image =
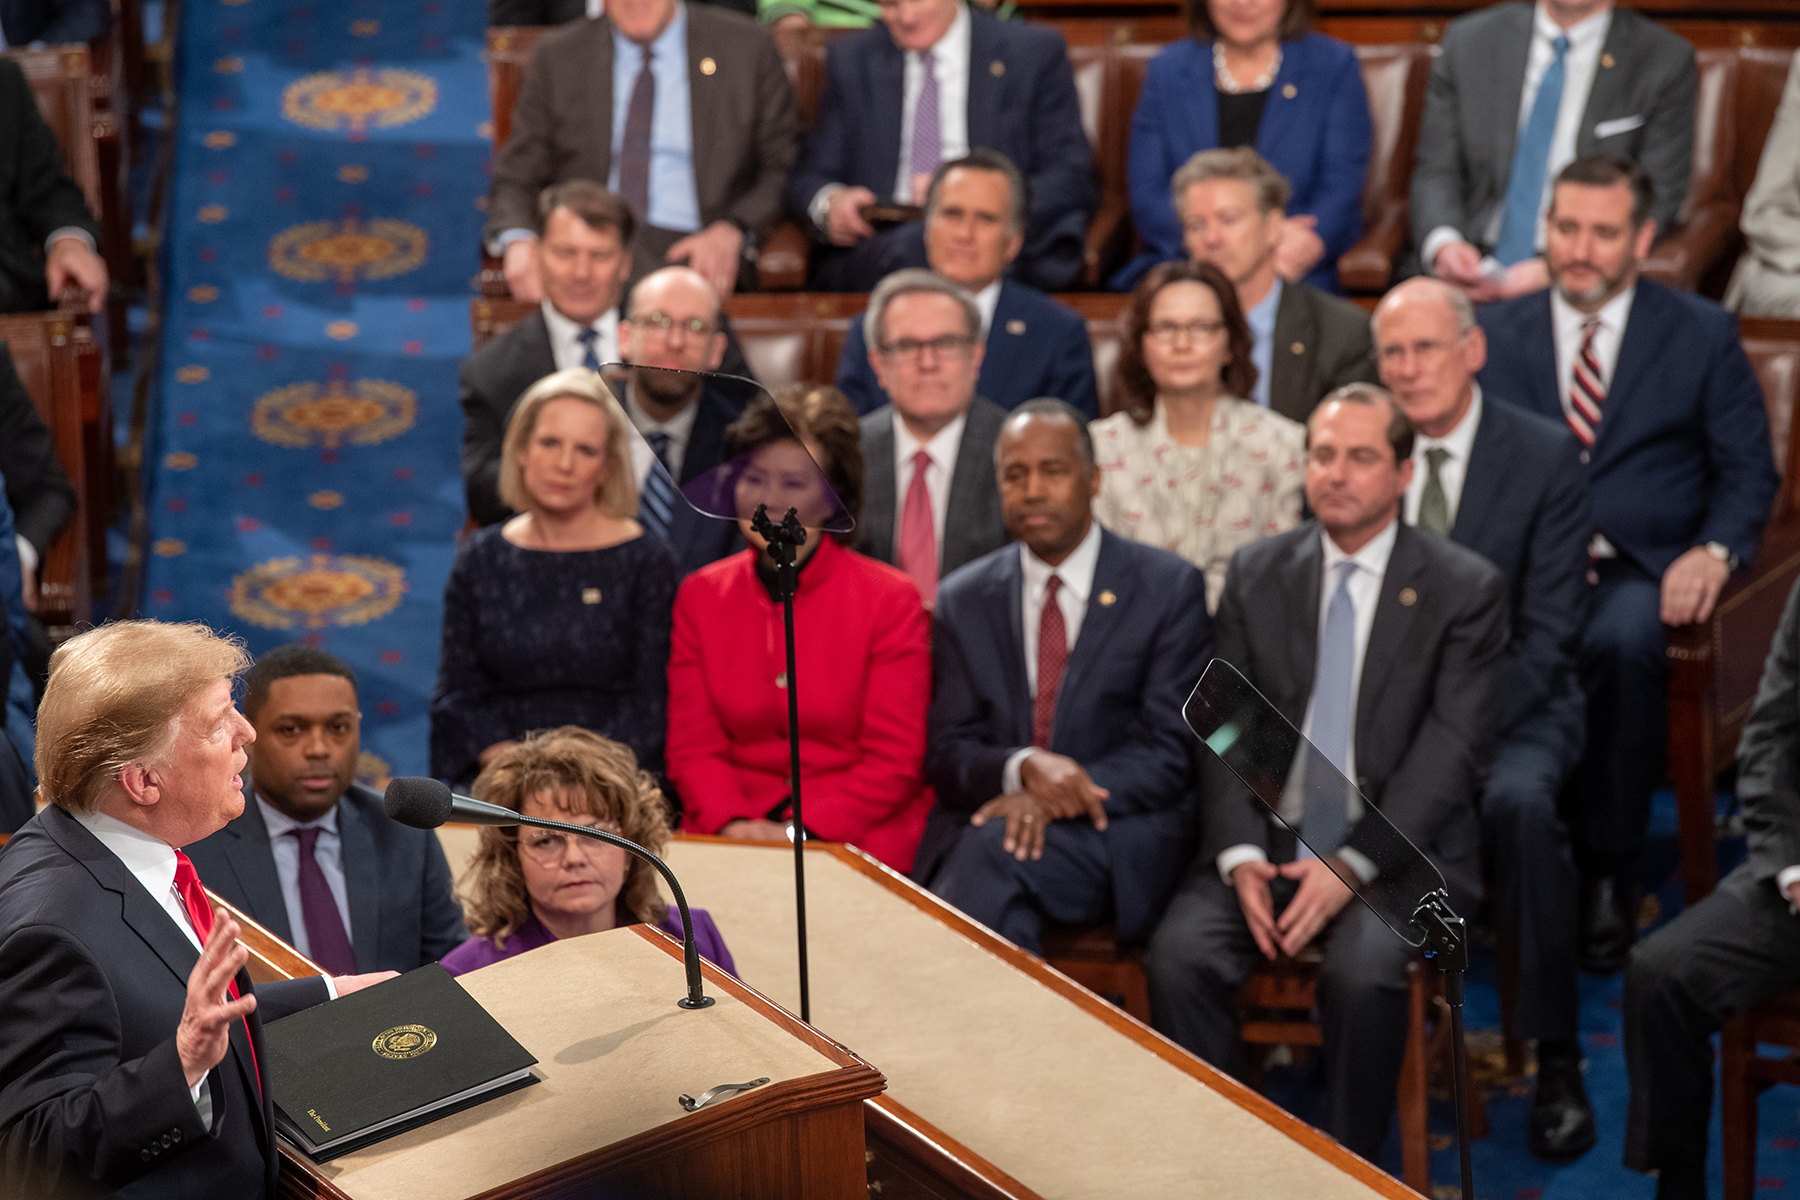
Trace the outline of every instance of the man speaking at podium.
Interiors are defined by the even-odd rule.
[[[135,621],[107,625],[69,640],[55,655],[40,712],[36,764],[48,807],[19,831],[0,855],[0,1196],[260,1197],[274,1194],[278,1165],[269,1095],[257,1061],[263,1020],[273,1020],[389,977],[391,973],[266,984],[252,992],[237,922],[214,911],[181,849],[219,829],[243,809],[240,775],[254,730],[232,704],[232,683],[248,662],[241,647],[198,625]]]

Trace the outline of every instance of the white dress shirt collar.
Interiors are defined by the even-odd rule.
[[[938,83],[941,161],[949,161],[968,153],[968,82],[970,74],[971,22],[966,5],[957,4],[954,22],[932,48],[934,76]],[[894,194],[898,203],[912,203],[910,161],[915,104],[923,82],[923,63],[917,51],[904,51],[903,59],[902,133]]]
[[[545,299],[540,306],[549,334],[554,361],[559,371],[583,366],[586,352],[578,338],[586,327],[559,312],[549,300]],[[594,321],[591,326],[599,333],[594,344],[595,355],[602,366],[620,361],[618,334],[619,317],[616,306]]]
[[[1360,572],[1366,572],[1379,581],[1384,575],[1397,538],[1398,519],[1392,521],[1378,534],[1353,554],[1346,554],[1321,527],[1321,538],[1324,554],[1324,575],[1328,578],[1337,566],[1348,560],[1355,560]],[[1328,602],[1328,597],[1322,595],[1322,603]]]
[[[275,839],[297,830],[316,828],[335,837],[339,836],[338,823],[338,809],[335,804],[321,817],[309,822],[300,822],[290,817],[270,804],[258,793],[255,797],[272,843]]]
[[[647,438],[653,432],[662,432],[669,438],[665,455],[667,468],[673,479],[680,480],[686,449],[696,423],[699,404],[698,397],[665,422],[656,420],[646,413],[635,399],[635,388],[621,388],[625,412],[635,428]]]
[[[197,950],[201,948],[198,937],[175,890],[176,850],[164,841],[106,813],[105,812],[70,813],[71,817],[85,828],[109,851],[114,854],[151,897],[158,903]]]
[[[1457,425],[1442,438],[1434,438],[1419,432],[1415,440],[1413,478],[1407,489],[1404,502],[1406,519],[1409,524],[1417,524],[1419,503],[1428,474],[1427,451],[1436,448],[1448,451],[1439,472],[1450,522],[1454,526],[1473,445],[1481,420],[1483,400],[1480,384],[1472,383],[1473,397],[1469,408]]]
[[[1052,574],[1059,578],[1058,605],[1064,617],[1068,651],[1072,654],[1076,646],[1093,586],[1101,540],[1101,527],[1098,521],[1092,521],[1088,532],[1074,550],[1059,564],[1053,567],[1040,559],[1021,541],[1019,549],[1022,567],[1022,619],[1023,649],[1027,667],[1027,682],[1031,695],[1035,695],[1037,683],[1037,657],[1039,628],[1049,580]]]
[[[1002,284],[1001,280],[997,279],[975,294],[975,299],[981,318],[982,335],[984,339],[993,328],[994,316]]]
[[[1555,359],[1560,402],[1566,414],[1572,407],[1571,393],[1574,363],[1580,352],[1584,335],[1583,327],[1589,316],[1568,304],[1553,286],[1551,292]],[[1595,335],[1593,350],[1601,369],[1604,390],[1609,392],[1614,378],[1621,345],[1635,295],[1634,284],[1609,301],[1595,315],[1601,323]],[[1605,408],[1602,404],[1602,425],[1605,420]]]

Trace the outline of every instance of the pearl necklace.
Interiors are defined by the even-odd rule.
[[[1212,53],[1216,84],[1219,90],[1232,95],[1265,91],[1271,86],[1279,71],[1282,63],[1282,52],[1278,43],[1270,64],[1264,73],[1247,86],[1238,84],[1229,71],[1222,43],[1215,40]]]

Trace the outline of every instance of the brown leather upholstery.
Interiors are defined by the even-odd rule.
[[[1364,235],[1338,261],[1340,281],[1348,293],[1380,294],[1388,286],[1396,258],[1407,239],[1411,166],[1420,129],[1426,85],[1437,47],[1426,44],[1357,46],[1356,50],[1371,110],[1373,138],[1363,206]]]
[[[1721,1039],[1721,1086],[1724,1200],[1752,1200],[1756,1190],[1757,1107],[1759,1094],[1772,1083],[1800,1084],[1800,1056],[1759,1057],[1759,1043],[1800,1051],[1800,989],[1776,997],[1725,1019]]]

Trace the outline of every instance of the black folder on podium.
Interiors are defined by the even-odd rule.
[[[536,1082],[533,1057],[438,964],[433,963],[353,994],[271,1023],[264,1029],[264,1079],[273,1090],[279,1134],[316,1162],[325,1162]]]

